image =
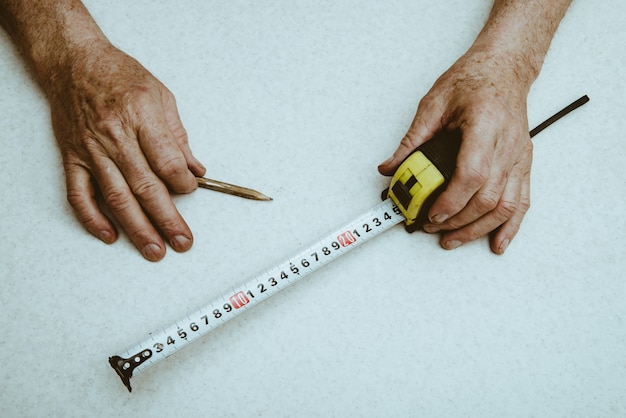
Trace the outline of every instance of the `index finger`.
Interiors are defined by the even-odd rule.
[[[443,120],[442,116],[444,112],[440,104],[436,99],[432,99],[427,94],[420,102],[415,116],[410,127],[392,156],[378,166],[378,169],[381,174],[391,176],[399,166],[415,149],[435,135],[435,133],[443,128]]]
[[[465,127],[461,128],[462,138],[455,170],[448,185],[442,194],[436,199],[429,212],[429,219],[435,223],[441,223],[458,213],[464,208],[476,193],[488,181],[491,169],[495,144],[494,138],[495,134],[486,130]]]
[[[134,157],[121,159],[118,164],[133,194],[150,220],[168,241],[174,250],[178,252],[186,251],[192,246],[193,236],[190,229],[176,208],[169,192],[165,186],[150,169],[145,160],[137,153]]]
[[[183,152],[180,148],[166,121],[163,112],[163,108],[158,111],[145,112],[146,117],[138,129],[137,134],[137,138],[144,154],[150,166],[156,175],[175,192],[182,193],[187,193],[196,189],[197,185],[194,174],[190,171],[188,163]]]

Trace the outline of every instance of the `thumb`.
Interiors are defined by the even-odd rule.
[[[434,103],[425,97],[419,104],[418,109],[411,125],[399,144],[398,148],[394,151],[393,155],[378,166],[378,171],[383,175],[389,176],[393,174],[406,157],[412,153],[415,149],[434,136],[437,132],[443,128],[443,120],[442,113]]]

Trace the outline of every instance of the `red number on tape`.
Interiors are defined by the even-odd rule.
[[[245,305],[249,303],[250,301],[246,294],[241,291],[236,294],[230,297],[230,302],[232,306],[236,309],[238,309]]]
[[[354,236],[352,232],[348,231],[347,231],[337,236],[337,240],[341,245],[342,247],[346,247],[357,241],[356,237]]]

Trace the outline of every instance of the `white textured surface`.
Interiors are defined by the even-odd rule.
[[[377,203],[387,180],[377,175],[376,166],[392,152],[413,117],[416,104],[437,77],[469,46],[488,13],[489,1],[231,2],[99,1],[85,2],[112,41],[142,62],[174,92],[195,154],[207,165],[211,177],[256,188],[276,199],[271,203],[251,202],[202,190],[174,199],[196,236],[193,250],[184,254],[170,253],[156,265],[143,260],[124,236],[113,247],[102,244],[81,229],[66,201],[61,163],[50,126],[47,103],[5,34],[0,31],[0,129],[1,135],[0,292],[0,401],[3,416],[414,416],[626,416],[626,198],[624,80],[626,30],[623,1],[574,2],[555,39],[543,71],[528,99],[531,126],[585,93],[593,101],[537,137],[532,182],[533,205],[517,237],[503,258],[491,254],[485,239],[448,253],[438,247],[436,237],[393,229],[280,294],[133,380],[134,393],[128,394],[106,359],[229,287]]]

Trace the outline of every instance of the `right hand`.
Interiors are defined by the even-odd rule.
[[[495,254],[503,254],[518,231],[530,203],[530,174],[532,158],[532,145],[528,132],[526,101],[531,77],[521,77],[517,66],[505,64],[517,61],[513,57],[472,49],[458,60],[452,67],[441,76],[420,103],[414,121],[392,157],[379,166],[379,171],[386,175],[392,175],[404,159],[419,146],[443,129],[460,129],[462,138],[456,169],[447,188],[436,200],[429,211],[430,222],[424,225],[425,231],[432,233],[442,232],[441,245],[448,250],[490,234],[491,248]]]

